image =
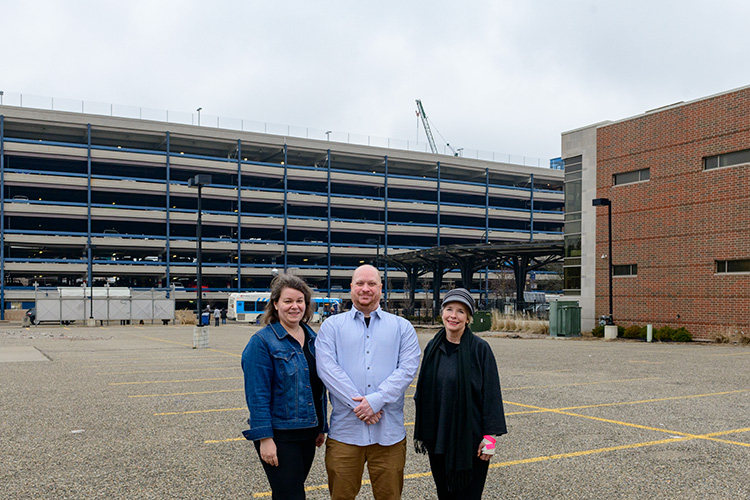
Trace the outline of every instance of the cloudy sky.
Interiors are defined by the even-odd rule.
[[[415,99],[421,99],[438,136],[456,147],[548,159],[560,155],[560,133],[600,121],[621,119],[675,102],[696,99],[750,84],[749,2],[742,0],[564,0],[362,1],[154,0],[107,1],[1,0],[0,5],[0,33],[4,42],[0,60],[0,87],[7,95],[43,96],[128,105],[192,113],[201,106],[205,121],[210,115],[424,142],[423,130],[417,126]]]

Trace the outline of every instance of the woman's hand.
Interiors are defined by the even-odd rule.
[[[484,446],[484,444],[480,442],[477,455],[481,460],[488,461],[491,459],[492,455],[484,454],[483,455],[482,450]]]
[[[324,433],[320,433],[317,437],[315,442],[316,446],[316,447],[320,447],[324,444],[325,440],[325,435]]]
[[[275,467],[278,466],[277,449],[273,438],[265,438],[260,440],[260,455],[262,460],[268,464]]]

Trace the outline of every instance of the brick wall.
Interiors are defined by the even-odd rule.
[[[696,338],[709,340],[715,334],[734,329],[750,332],[750,274],[715,274],[715,260],[750,259],[750,166],[746,165],[703,171],[703,157],[750,148],[750,87],[601,127],[597,134],[597,196],[612,199],[613,241],[613,264],[638,264],[637,277],[615,277],[613,287],[614,320],[621,325],[685,326]],[[608,259],[597,258],[607,252],[607,209],[601,206],[597,211],[596,315],[606,314],[608,307]],[[613,186],[612,174],[650,168],[650,181]]]

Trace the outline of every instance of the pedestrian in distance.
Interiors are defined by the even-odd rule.
[[[417,453],[428,453],[433,478],[439,500],[480,500],[482,496],[490,459],[494,453],[495,436],[507,433],[498,371],[494,355],[488,343],[472,333],[469,327],[474,313],[474,301],[468,289],[459,288],[447,292],[442,302],[441,315],[444,327],[430,340],[425,349],[414,399],[416,406],[414,441]]]
[[[215,322],[215,326],[218,327],[220,325],[221,311],[218,307],[219,306],[216,306],[213,312],[213,314]]]
[[[221,322],[222,326],[223,325],[227,324],[227,308],[222,308],[220,312]]]
[[[316,371],[316,333],[307,325],[313,314],[311,288],[300,278],[294,275],[280,274],[272,280],[270,296],[261,320],[264,327],[251,337],[242,355],[241,364],[244,374],[246,400],[250,415],[248,421],[250,429],[242,432],[246,439],[253,441],[272,490],[272,498],[276,500],[305,500],[304,484],[313,463],[316,447],[322,446],[327,430],[325,388]]]
[[[359,492],[365,464],[367,464],[374,500],[393,500],[401,498],[406,451],[406,436],[403,410],[406,390],[413,381],[419,365],[420,349],[414,328],[407,320],[384,311],[380,307],[382,284],[377,269],[365,264],[354,271],[351,284],[352,310],[328,317],[321,325],[316,343],[318,373],[329,391],[332,408],[329,437],[326,442],[325,460],[330,494],[333,500],[353,500]]]

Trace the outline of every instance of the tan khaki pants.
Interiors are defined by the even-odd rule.
[[[354,500],[360,489],[365,462],[367,465],[375,500],[400,500],[403,488],[403,479],[406,451],[406,438],[400,442],[390,446],[383,446],[376,444],[365,446],[350,445],[328,438],[326,442],[325,462],[328,475],[328,482],[332,500]]]

